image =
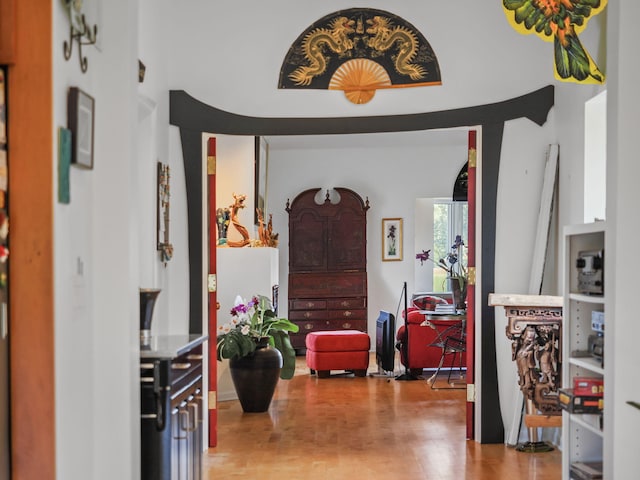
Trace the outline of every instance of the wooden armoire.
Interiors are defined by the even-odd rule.
[[[332,199],[328,190],[323,203],[318,204],[315,200],[321,189],[317,188],[302,191],[286,208],[289,214],[289,279],[288,283],[289,319],[300,327],[299,333],[291,335],[292,346],[298,351],[304,351],[306,334],[313,331],[326,330],[354,329],[367,332],[366,217],[366,212],[369,208],[368,199],[364,202],[358,194],[350,189],[337,187],[333,191],[337,198]]]

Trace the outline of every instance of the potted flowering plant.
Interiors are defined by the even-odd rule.
[[[465,244],[460,235],[456,235],[455,240],[448,254],[437,262],[430,258],[430,254],[431,250],[424,250],[420,253],[416,254],[416,258],[423,265],[425,261],[431,261],[447,273],[447,278],[451,283],[450,287],[454,294],[456,304],[456,308],[465,309],[466,294],[468,281],[468,273],[467,269],[462,262],[463,255],[462,255]]]
[[[290,342],[289,332],[298,332],[298,326],[287,319],[277,317],[273,309],[270,299],[261,295],[256,295],[247,302],[238,296],[234,306],[231,310],[231,320],[217,329],[217,359],[236,359],[253,355],[261,341],[278,350],[282,357],[282,368],[280,372],[280,379],[292,379],[295,369],[295,351]]]

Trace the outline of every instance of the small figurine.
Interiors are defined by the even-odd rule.
[[[230,212],[229,208],[218,208],[216,211],[216,218],[218,229],[218,245],[225,245],[227,242],[227,233],[230,221]]]
[[[273,233],[272,217],[271,213],[269,216],[269,220],[266,229],[264,223],[264,216],[262,210],[258,208],[256,210],[258,218],[259,227],[258,228],[259,241],[258,244],[264,247],[277,247],[278,243],[278,234]]]
[[[234,204],[230,207],[231,213],[230,221],[234,228],[239,232],[242,237],[242,240],[236,241],[227,240],[227,244],[231,247],[243,247],[250,244],[249,234],[247,229],[242,225],[240,223],[238,219],[238,213],[240,209],[245,208],[244,202],[246,199],[246,195],[242,194],[239,195],[233,194],[234,200]]]

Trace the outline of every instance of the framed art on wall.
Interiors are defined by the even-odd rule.
[[[88,169],[93,169],[94,137],[94,107],[95,101],[92,97],[76,87],[70,87],[68,95],[68,108],[67,112],[68,118],[68,127],[71,131],[72,153],[71,163],[76,166]]]
[[[382,221],[382,261],[398,261],[402,260],[402,218],[384,218]]]

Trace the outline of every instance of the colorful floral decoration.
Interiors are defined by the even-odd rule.
[[[447,273],[447,277],[453,281],[457,282],[462,296],[461,300],[463,303],[466,296],[466,291],[468,284],[468,270],[463,263],[463,249],[465,245],[461,235],[456,235],[455,239],[450,251],[445,257],[440,259],[436,262],[431,257],[431,250],[424,250],[416,254],[416,258],[422,266],[426,261],[430,261]]]
[[[607,6],[607,0],[503,0],[503,9],[512,27],[521,34],[536,34],[545,41],[554,42],[555,77],[561,81],[592,84],[603,84],[606,76],[599,69],[578,38],[578,34],[586,28],[589,19],[598,14]]]
[[[256,350],[258,340],[267,337],[271,346],[279,350],[283,358],[283,365],[280,375],[282,379],[291,379],[295,371],[295,351],[291,344],[289,337],[289,332],[298,332],[299,327],[287,319],[278,317],[275,312],[270,299],[264,296],[258,295],[247,301],[238,296],[232,309],[230,321],[218,327],[217,332],[217,359],[219,360],[250,355]]]

